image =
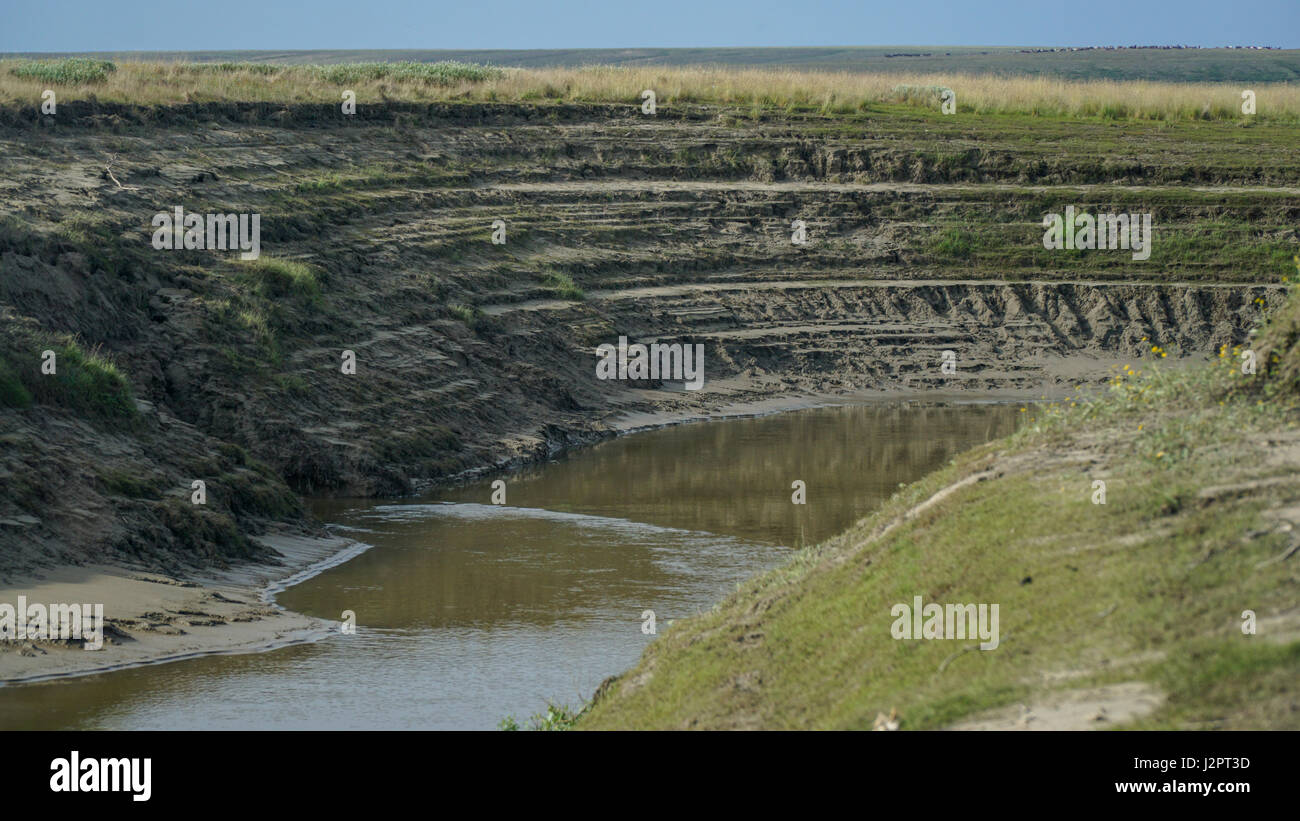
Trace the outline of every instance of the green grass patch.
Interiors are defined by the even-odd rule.
[[[60,222],[55,229],[54,235],[60,240],[60,244],[85,256],[92,266],[118,277],[128,270],[128,252],[121,239],[123,227],[113,216],[100,212],[77,212]]]
[[[77,57],[55,60],[24,60],[8,68],[12,75],[26,79],[33,79],[59,85],[81,85],[105,82],[118,68],[112,61]]]
[[[265,297],[273,299],[289,296],[301,297],[312,303],[318,302],[321,297],[321,289],[316,268],[305,263],[263,256],[255,260],[240,262],[245,270],[251,275],[258,293]]]
[[[384,462],[408,462],[435,457],[450,451],[457,451],[461,446],[460,438],[446,426],[435,425],[423,428],[409,434],[393,436],[376,446],[376,453]]]
[[[958,259],[965,260],[970,258],[972,254],[980,245],[980,240],[977,235],[965,229],[957,227],[950,227],[933,236],[928,245],[928,251],[935,255],[951,259]]]
[[[161,490],[161,482],[155,477],[123,470],[107,469],[98,472],[97,476],[107,490],[111,493],[135,499],[157,498]]]
[[[519,731],[525,729],[536,731],[565,731],[574,728],[581,717],[586,711],[587,707],[575,708],[562,704],[550,703],[544,712],[537,713],[532,716],[526,725],[521,725],[514,716],[508,716],[499,723],[498,728],[503,731]]]
[[[310,392],[310,384],[302,377],[295,374],[277,374],[274,378],[275,385],[282,391],[292,396],[307,396]]]
[[[295,67],[295,69],[315,73],[328,82],[341,83],[381,80],[413,80],[435,85],[453,85],[467,82],[476,83],[500,77],[503,72],[496,67],[456,61],[441,61],[428,63],[411,61],[394,62],[371,62]]]
[[[448,304],[447,308],[453,317],[476,329],[482,325],[486,320],[485,315],[481,309],[476,306],[469,306],[458,303]]]
[[[285,66],[264,63],[224,61],[226,62],[186,64],[186,70],[198,74],[223,74],[246,73],[270,77],[279,74],[285,70]]]
[[[570,275],[552,271],[544,274],[543,279],[546,286],[554,291],[556,295],[566,299],[579,300],[585,299],[585,293],[574,281]]]
[[[0,357],[0,406],[12,408],[25,408],[30,406],[33,401],[32,394],[24,385],[22,380],[7,359]]]
[[[19,372],[25,386],[37,403],[68,408],[97,420],[130,420],[138,415],[128,380],[112,360],[97,349],[86,350],[77,341],[69,339],[46,349],[54,352],[55,373],[47,374],[41,371],[41,359],[34,356],[30,367]]]

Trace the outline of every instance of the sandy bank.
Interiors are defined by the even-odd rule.
[[[186,580],[108,566],[63,567],[0,587],[0,602],[16,606],[20,595],[30,604],[103,604],[104,640],[100,650],[84,649],[80,642],[15,640],[0,641],[0,682],[7,685],[102,672],[211,654],[260,652],[302,642],[319,640],[338,628],[336,623],[287,611],[271,602],[273,594],[358,554],[368,546],[348,539],[278,536],[261,539],[281,554],[281,564],[248,564]]]

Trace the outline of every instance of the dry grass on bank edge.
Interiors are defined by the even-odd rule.
[[[719,104],[766,109],[815,110],[828,114],[848,114],[875,104],[905,102],[923,108],[938,108],[938,95],[918,92],[945,87],[955,90],[959,114],[1022,114],[1053,117],[1091,117],[1164,121],[1202,120],[1300,122],[1300,86],[1278,83],[1253,85],[1258,113],[1250,119],[1241,113],[1243,85],[1102,80],[1079,82],[1049,78],[951,74],[884,74],[706,67],[609,67],[507,69],[452,63],[379,63],[320,66],[280,66],[261,63],[124,63],[0,60],[0,104],[38,106],[43,90],[54,89],[60,101],[88,99],[149,105],[203,102],[339,103],[343,89],[354,90],[361,105],[386,101],[581,102],[640,104],[642,90],[654,89],[659,104]]]

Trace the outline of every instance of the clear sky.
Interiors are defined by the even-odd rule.
[[[650,0],[638,3],[617,0],[299,0],[0,0],[0,51],[110,51],[151,50],[465,48],[612,48],[647,47],[896,45],[1032,45],[1053,46],[1127,44],[1254,45],[1300,48],[1300,0],[779,0]]]

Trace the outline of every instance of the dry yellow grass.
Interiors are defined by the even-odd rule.
[[[1240,120],[1244,85],[1129,81],[1067,81],[1054,78],[948,74],[872,74],[759,69],[668,67],[627,68],[602,66],[542,69],[502,69],[495,78],[475,82],[457,81],[446,85],[419,79],[356,79],[343,83],[328,77],[321,67],[242,64],[216,69],[213,64],[123,63],[102,82],[84,85],[53,86],[61,100],[92,99],[143,104],[222,101],[305,103],[338,103],[344,87],[355,91],[360,104],[388,101],[573,101],[638,103],[643,89],[654,89],[661,107],[677,103],[720,104],[750,108],[813,109],[830,114],[854,112],[876,103],[903,102],[898,86],[953,88],[960,113],[1008,113],[1052,116],[1163,120]],[[1277,83],[1250,85],[1257,96],[1257,118],[1276,121],[1300,121],[1300,86]],[[0,104],[35,105],[50,83],[12,75],[16,61],[0,61]],[[911,100],[912,105],[937,107],[937,101],[927,98]]]

